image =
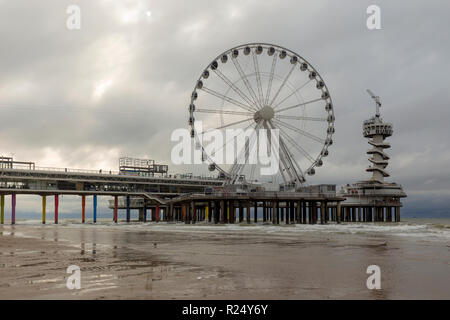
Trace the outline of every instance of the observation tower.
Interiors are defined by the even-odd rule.
[[[402,205],[400,199],[406,196],[400,184],[387,182],[383,180],[391,175],[386,170],[388,163],[389,157],[384,150],[390,148],[390,144],[384,141],[393,134],[393,125],[390,123],[383,122],[380,113],[381,102],[380,97],[367,90],[369,94],[375,102],[376,106],[375,116],[363,122],[363,133],[364,137],[369,139],[370,147],[367,152],[370,164],[366,171],[372,173],[371,179],[344,186],[340,190],[339,195],[347,199],[342,203],[343,211],[342,221],[400,221],[400,208]]]

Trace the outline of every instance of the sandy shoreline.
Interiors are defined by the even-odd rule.
[[[270,226],[247,227],[163,225],[124,225],[110,226],[64,224],[58,225],[32,225],[0,226],[0,299],[403,299],[450,299],[450,249],[448,239],[394,235],[388,232],[376,232],[368,230],[352,233],[330,227],[331,232],[308,232],[292,227],[278,228]],[[366,267],[373,264],[379,265],[382,273],[382,290],[368,290],[366,286]],[[81,290],[68,290],[66,286],[68,265],[78,265],[81,270]]]

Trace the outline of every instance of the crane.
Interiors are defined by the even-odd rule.
[[[366,90],[373,100],[375,101],[376,105],[376,117],[380,117],[380,114],[379,109],[381,106],[381,104],[380,97],[375,95],[370,89],[368,89]]]

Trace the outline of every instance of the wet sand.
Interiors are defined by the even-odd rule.
[[[223,226],[152,223],[134,225],[102,223],[96,225],[84,224],[41,225],[37,224],[0,225],[0,299],[450,299],[450,229],[446,226],[431,230],[412,224],[386,224],[310,226]],[[381,290],[368,290],[366,268],[373,263],[381,267]],[[66,288],[68,265],[78,265],[81,270],[81,289],[70,290]]]

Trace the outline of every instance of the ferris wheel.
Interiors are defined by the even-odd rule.
[[[224,52],[218,56],[204,69],[196,83],[190,99],[189,112],[189,123],[191,130],[191,136],[202,150],[202,159],[211,171],[218,170],[230,184],[243,181],[250,182],[254,181],[270,183],[281,186],[285,189],[294,189],[306,182],[306,175],[315,175],[315,168],[323,165],[323,158],[328,156],[328,149],[333,144],[332,136],[334,132],[334,114],[332,100],[326,84],[315,68],[301,56],[292,51],[277,45],[261,43],[253,43],[235,47]],[[258,164],[250,164],[242,161],[251,145],[258,142],[257,129],[278,132],[278,163],[279,169],[276,174],[269,176],[261,176]],[[205,134],[214,130],[222,131],[230,129],[255,129],[253,135],[248,137],[244,148],[237,151],[232,162],[219,162],[214,158],[218,149],[225,149],[229,141],[224,141],[222,146],[213,150],[206,148],[202,139]],[[201,130],[197,127],[200,120],[202,125]]]

